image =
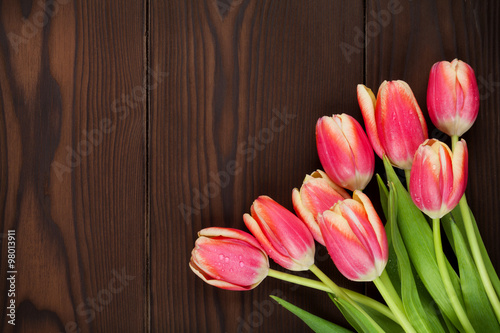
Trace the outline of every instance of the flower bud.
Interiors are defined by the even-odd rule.
[[[469,65],[462,61],[456,59],[451,62],[443,61],[435,63],[431,69],[427,93],[427,104],[430,118],[434,125],[443,132],[451,136],[455,135],[460,136],[470,129],[477,117],[479,108],[479,93],[474,71]]]
[[[358,100],[364,120],[367,133],[374,150],[381,159],[385,155],[394,166],[407,170],[411,169],[414,154],[420,144],[428,138],[427,128],[424,117],[408,84],[403,81],[384,81],[379,88],[377,100],[370,89],[363,85],[358,85],[357,90]]]
[[[292,193],[292,198],[294,209],[297,214],[307,226],[316,240],[323,245],[325,245],[319,226],[316,220],[317,216],[330,208],[339,201],[349,198],[351,197],[344,189],[337,185],[321,170],[317,170],[310,175],[306,175],[300,190],[294,189]]]
[[[387,263],[388,257],[388,245],[384,227],[371,202],[367,196],[360,191],[355,191],[352,199],[347,199],[339,202],[331,209],[319,215],[318,219],[321,231],[329,253],[338,270],[347,278],[354,281],[372,281],[381,275]]]
[[[201,230],[195,244],[190,262],[190,269],[204,281],[209,284],[223,289],[234,290],[249,290],[254,288],[268,275],[269,267],[268,256],[254,237],[246,232],[234,229],[213,227]]]
[[[447,145],[435,139],[431,139],[423,143],[416,152],[413,167],[411,171],[409,191],[413,201],[417,207],[431,218],[440,218],[452,210],[459,202],[465,191],[467,182],[468,166],[467,160],[468,154],[466,143],[463,139],[456,144],[453,154]]]
[[[315,246],[313,237],[305,224],[295,215],[269,197],[265,196],[261,196],[254,201],[251,210],[251,215],[245,214],[243,218],[247,227],[260,243],[262,247],[273,260],[284,268],[294,271],[308,270],[310,266],[314,263]]]
[[[343,114],[330,117],[325,116],[319,119],[316,126],[316,138],[318,154],[322,165],[329,177],[337,184],[343,187],[351,190],[364,189],[371,179],[374,171],[374,156],[372,148],[365,133],[359,123],[352,117],[346,114]]]

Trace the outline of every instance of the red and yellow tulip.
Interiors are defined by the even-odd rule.
[[[374,171],[374,156],[372,148],[366,135],[359,123],[352,117],[346,114],[341,114],[330,117],[324,116],[317,121],[316,128],[316,138],[318,154],[322,165],[325,171],[332,180],[337,184],[352,191],[364,189],[371,179]]]
[[[467,182],[468,168],[468,154],[466,142],[463,140],[457,142],[453,153],[446,144],[434,139],[431,139],[422,144],[416,152],[413,166],[411,171],[409,191],[413,201],[417,207],[431,218],[440,218],[452,210],[459,202],[465,191]]]
[[[469,65],[462,61],[456,59],[451,62],[443,61],[435,63],[430,72],[427,94],[427,104],[429,113],[431,120],[436,127],[443,132],[451,136],[454,135],[461,136],[472,126],[477,117],[479,108],[479,93],[474,71]]]
[[[212,227],[201,230],[198,234],[199,238],[196,240],[189,265],[192,271],[208,284],[224,289],[233,290],[249,290],[254,288],[268,275],[269,267],[268,256],[254,237],[247,233],[236,229]]]
[[[333,261],[341,273],[350,280],[357,281],[372,281],[381,275],[387,263],[388,257],[388,247],[385,229],[370,200],[362,191],[355,191],[352,199],[347,199],[339,202],[331,209],[318,216],[319,225],[329,253]]]
[[[268,196],[259,196],[253,203],[251,207],[251,214],[245,214],[243,218],[247,227],[260,243],[262,247],[273,260],[284,268],[294,271],[308,270],[310,266],[314,264],[315,246],[313,236],[303,221]]]
[[[322,170],[318,170],[309,175],[307,174],[299,191],[296,187],[292,193],[292,198],[294,209],[298,216],[302,219],[309,229],[316,240],[323,245],[325,245],[319,226],[316,219],[318,215],[331,208],[337,202],[351,197],[343,188],[335,184]]]
[[[372,91],[364,85],[358,85],[357,90],[358,101],[364,120],[367,133],[374,150],[380,158],[387,156],[392,165],[408,170],[411,169],[413,158],[418,146],[428,138],[427,128],[425,120],[411,89],[407,83],[403,81],[385,81],[381,84],[376,100]]]

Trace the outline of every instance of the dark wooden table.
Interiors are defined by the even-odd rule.
[[[2,231],[0,271],[1,332],[307,332],[303,323],[268,298],[272,293],[329,320],[345,323],[326,295],[268,278],[253,292],[229,292],[206,285],[189,270],[188,263],[198,229],[210,226],[244,228],[242,217],[257,196],[265,193],[291,209],[291,189],[300,185],[305,174],[321,167],[315,150],[314,125],[320,116],[346,112],[361,120],[355,92],[356,84],[363,83],[376,90],[383,80],[403,79],[409,83],[425,113],[425,96],[429,69],[435,61],[462,59],[475,69],[482,101],[477,122],[465,136],[469,146],[469,183],[467,194],[494,263],[500,267],[499,187],[500,183],[500,3],[494,0],[348,1],[317,0],[269,1],[245,0],[134,1],[90,0],[4,0],[0,2],[0,225]],[[16,230],[15,326],[9,326],[7,244],[8,230]],[[317,264],[341,285],[374,295],[372,286],[347,281],[335,269],[322,247],[318,249]],[[376,184],[369,185],[368,194],[376,196]],[[439,137],[429,121],[430,135]]]

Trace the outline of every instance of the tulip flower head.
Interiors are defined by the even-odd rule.
[[[359,191],[355,191],[352,199],[347,199],[339,202],[331,209],[319,215],[318,219],[321,231],[329,253],[338,270],[347,278],[354,281],[372,281],[381,275],[387,263],[388,257],[388,245],[384,227],[371,202],[367,196]]]
[[[427,128],[425,120],[411,89],[407,83],[403,81],[385,81],[381,84],[376,100],[372,91],[364,85],[358,85],[357,90],[358,100],[364,120],[368,136],[375,151],[380,158],[387,156],[392,165],[407,170],[411,169],[414,155],[419,145],[425,141],[428,137]]]
[[[295,188],[292,193],[292,198],[294,209],[297,214],[307,226],[316,240],[323,245],[325,245],[319,226],[316,220],[317,216],[330,208],[339,201],[350,198],[350,195],[342,188],[336,184],[321,170],[317,170],[310,175],[306,175],[300,190]]]
[[[192,256],[189,264],[192,271],[208,284],[224,289],[233,290],[249,290],[254,288],[268,275],[269,267],[268,256],[254,237],[246,232],[234,229],[213,227],[204,229],[199,232],[199,237],[195,243],[195,247],[192,252]]]
[[[325,116],[319,119],[316,125],[316,138],[318,154],[325,171],[333,181],[343,187],[351,190],[364,189],[371,179],[374,172],[374,156],[372,148],[365,133],[359,123],[352,117],[346,114],[342,114],[329,117]]]
[[[474,71],[469,65],[462,61],[455,59],[451,63],[446,61],[437,62],[431,69],[427,93],[427,104],[430,118],[434,125],[443,132],[451,136],[455,135],[460,136],[470,129],[477,117],[479,108],[479,93]]]
[[[409,188],[412,199],[417,207],[431,218],[440,218],[452,210],[459,202],[465,191],[467,182],[468,168],[468,153],[466,143],[463,139],[456,144],[453,154],[447,145],[435,139],[431,139],[422,144],[416,152],[415,157],[414,164],[411,171]]]
[[[251,215],[245,214],[243,218],[247,227],[260,243],[262,247],[273,260],[284,268],[294,271],[308,270],[310,266],[314,263],[315,246],[313,237],[304,222],[288,210],[269,197],[265,196],[261,196],[253,202],[251,209]]]

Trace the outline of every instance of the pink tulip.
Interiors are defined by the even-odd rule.
[[[419,145],[425,141],[428,137],[427,128],[424,117],[408,84],[403,81],[384,81],[379,88],[377,100],[370,89],[363,85],[358,85],[357,90],[358,100],[364,120],[368,136],[373,147],[378,156],[382,159],[385,154],[393,165],[406,170],[411,169],[413,157]]]
[[[354,281],[371,281],[380,276],[385,268],[388,258],[388,245],[384,227],[371,202],[367,196],[360,191],[355,191],[352,199],[347,199],[339,202],[331,209],[319,215],[318,220],[328,251],[338,270],[347,278]]]
[[[287,269],[294,271],[308,270],[310,266],[314,263],[315,246],[313,237],[305,224],[296,216],[272,199],[266,196],[261,196],[254,201],[251,210],[251,215],[245,213],[244,220],[245,224],[271,258],[278,264]]]
[[[431,120],[438,129],[451,136],[455,135],[460,136],[464,134],[473,124],[477,117],[479,108],[479,93],[474,71],[468,64],[456,59],[451,62],[443,61],[435,63],[431,69],[427,93],[427,104],[429,113]]]
[[[351,190],[364,189],[371,179],[374,171],[374,156],[372,148],[365,133],[359,123],[352,117],[346,114],[342,114],[329,117],[325,116],[319,119],[316,125],[316,138],[318,154],[325,171],[332,180],[343,187]]]
[[[410,193],[413,201],[418,208],[432,218],[440,218],[452,210],[459,202],[465,191],[467,182],[468,168],[468,153],[466,143],[463,139],[456,144],[453,154],[446,144],[434,139],[425,141],[417,150],[410,178]]]
[[[254,237],[246,232],[234,229],[213,227],[201,230],[195,244],[190,262],[190,269],[204,281],[209,284],[223,289],[234,290],[249,290],[254,288],[268,275],[269,265],[268,256]]]
[[[292,198],[294,209],[297,214],[307,226],[316,240],[323,245],[325,245],[319,226],[316,220],[317,216],[330,208],[339,201],[349,198],[351,197],[344,189],[337,185],[321,170],[317,170],[310,175],[306,175],[300,191],[295,188],[292,193]]]

